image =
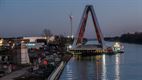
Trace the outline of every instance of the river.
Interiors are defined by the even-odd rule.
[[[76,55],[73,56],[67,64],[64,69],[61,75],[59,80],[142,80],[142,45],[130,44],[126,44],[125,42],[124,47],[125,53],[112,55],[102,55],[94,56],[84,57]]]

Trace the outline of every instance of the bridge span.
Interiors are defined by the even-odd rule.
[[[105,50],[109,48],[105,46],[103,34],[102,33],[98,22],[97,19],[95,12],[95,11],[92,5],[87,5],[84,10],[80,24],[78,29],[77,32],[76,36],[73,43],[72,48],[68,49],[71,51],[77,53],[75,52],[84,53],[82,54],[87,53],[93,53],[97,54],[98,52],[99,54],[102,53],[108,52]],[[89,45],[82,45],[83,41],[84,34],[86,26],[88,15],[90,11],[92,18],[94,26],[94,30],[98,43],[97,45],[91,45],[93,44]],[[91,32],[90,34],[92,34]]]
[[[106,46],[104,40],[103,33],[102,35],[101,29],[97,20],[97,18],[95,12],[95,11],[92,5],[87,5],[84,10],[84,13],[83,13],[81,21],[79,27],[77,31],[76,38],[75,36],[74,41],[72,47],[73,48],[68,49],[71,51],[75,53],[88,54],[88,55],[91,54],[102,54],[106,53],[104,54],[119,52],[123,53],[125,51],[121,51],[121,46],[122,48],[121,44],[117,43],[116,44],[115,46],[111,46],[110,48],[110,46]],[[92,18],[94,26],[94,31],[97,39],[95,40],[99,43],[94,45],[93,44],[87,45],[83,45],[83,39],[86,26],[88,15],[90,11]],[[92,34],[91,32],[90,34]]]

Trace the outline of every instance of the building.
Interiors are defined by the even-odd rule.
[[[29,42],[37,42],[41,40],[46,40],[46,37],[24,37],[21,39],[25,40],[29,40]]]

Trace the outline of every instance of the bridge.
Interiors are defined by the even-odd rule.
[[[85,53],[89,54],[87,53],[96,53],[94,54],[100,53],[98,54],[102,53],[106,53],[107,52],[106,49],[107,47],[105,46],[103,34],[102,33],[97,19],[94,9],[92,5],[87,5],[84,10],[81,21],[80,22],[79,27],[76,34],[76,39],[75,37],[74,41],[72,45],[72,48],[69,50],[77,53],[78,53],[78,52],[83,54]],[[95,31],[98,43],[97,45],[82,45],[84,33],[85,31],[87,21],[89,12],[91,13],[92,18],[94,27],[94,31]]]

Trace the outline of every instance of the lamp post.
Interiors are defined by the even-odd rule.
[[[73,17],[74,16],[70,15],[70,20],[71,26],[70,37],[73,38],[72,30],[73,28],[72,21]]]

